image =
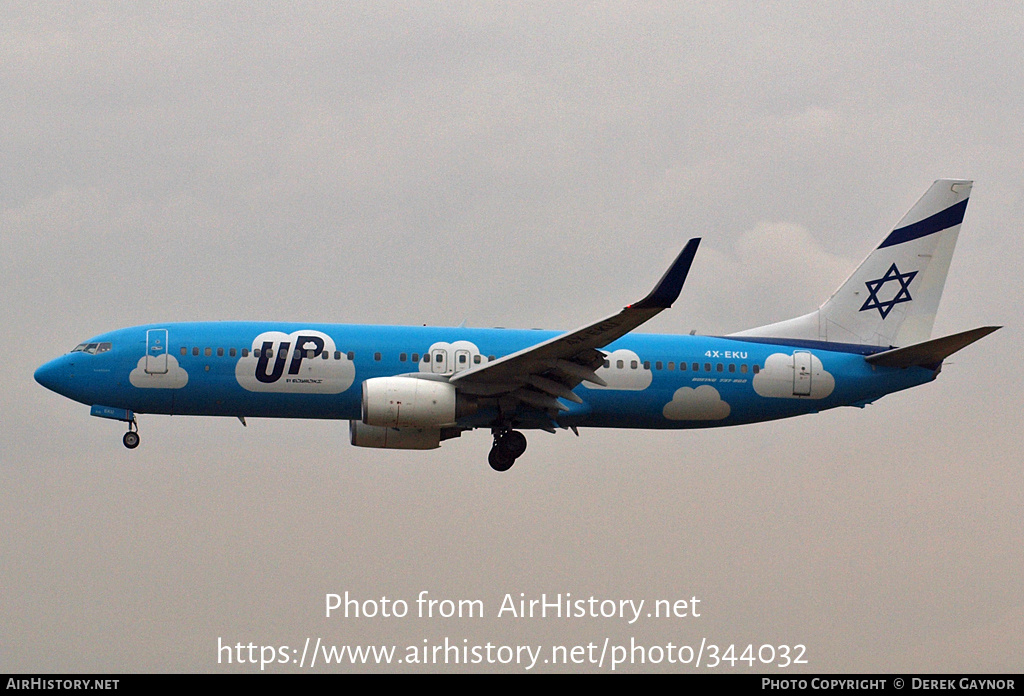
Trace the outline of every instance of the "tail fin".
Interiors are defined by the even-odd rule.
[[[927,341],[930,337],[946,277],[973,183],[968,180],[937,180],[881,243],[831,297],[815,312],[792,319],[733,334],[741,336],[787,338],[887,346],[906,346]]]

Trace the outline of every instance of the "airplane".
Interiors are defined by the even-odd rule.
[[[673,429],[731,426],[809,414],[841,406],[864,406],[886,395],[932,381],[938,376],[945,358],[1001,327],[987,326],[932,340],[931,332],[973,181],[938,179],[846,281],[817,310],[795,318],[723,336],[643,334],[633,331],[673,304],[681,292],[701,239],[690,239],[649,295],[611,315],[568,332],[482,328],[262,322],[160,323],[121,329],[95,336],[34,372],[42,386],[91,407],[91,415],[128,423],[122,444],[131,450],[139,445],[137,414],[164,414],[247,418],[309,418],[349,420],[350,442],[359,447],[424,450],[478,428],[490,428],[493,439],[487,462],[496,471],[507,471],[528,447],[522,430],[574,431],[587,427]]]

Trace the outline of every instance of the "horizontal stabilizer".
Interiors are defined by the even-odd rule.
[[[904,367],[936,365],[949,356],[976,341],[1001,328],[997,326],[983,327],[905,347],[890,350],[864,357],[866,361],[874,365],[889,367]]]

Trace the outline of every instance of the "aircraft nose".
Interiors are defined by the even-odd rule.
[[[34,373],[34,377],[37,382],[48,389],[55,392],[60,392],[59,387],[63,370],[63,361],[59,358],[50,361],[39,367]]]

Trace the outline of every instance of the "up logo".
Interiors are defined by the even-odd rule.
[[[339,359],[335,359],[337,349],[332,338],[326,334],[315,330],[301,330],[289,334],[273,331],[261,333],[252,342],[252,354],[239,360],[236,365],[236,379],[244,389],[255,392],[273,392],[335,394],[345,391],[353,384],[355,377],[355,367],[345,354],[341,354]]]

